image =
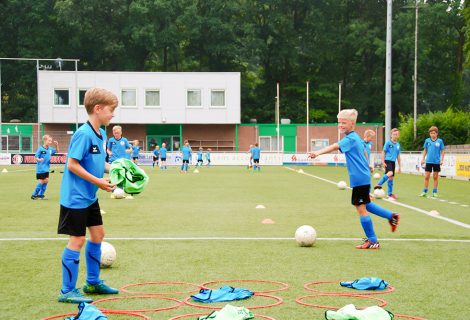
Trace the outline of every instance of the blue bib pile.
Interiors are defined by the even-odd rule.
[[[230,286],[224,286],[217,290],[207,289],[201,289],[197,295],[192,295],[191,297],[194,301],[199,302],[205,303],[218,302],[227,302],[237,300],[242,300],[251,297],[254,293],[246,289],[242,288],[234,288]]]
[[[350,288],[358,290],[383,290],[388,287],[388,282],[379,278],[371,277],[365,277],[363,278],[357,279],[353,281],[347,282],[340,282],[341,286]]]

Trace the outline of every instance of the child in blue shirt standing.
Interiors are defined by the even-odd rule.
[[[258,173],[260,170],[260,155],[261,151],[258,145],[258,143],[255,143],[254,147],[252,149],[253,168],[254,171],[258,170]]]
[[[155,147],[153,151],[153,158],[152,167],[155,168],[155,163],[157,166],[157,170],[159,166],[160,153],[160,149],[158,145],[155,145]]]
[[[382,184],[388,181],[388,195],[390,200],[396,200],[397,196],[393,193],[393,189],[395,170],[395,164],[398,159],[398,173],[402,172],[401,171],[400,144],[398,141],[399,135],[399,129],[395,128],[391,130],[391,139],[384,144],[382,155],[382,163],[385,170],[385,175],[382,177],[374,188],[375,189],[382,189]]]
[[[87,273],[83,291],[90,294],[117,294],[119,290],[109,287],[100,277],[101,244],[105,234],[99,205],[96,193],[99,188],[110,193],[115,187],[104,175],[105,171],[109,171],[110,164],[106,162],[106,132],[99,127],[109,125],[118,102],[114,94],[106,90],[98,88],[91,88],[85,93],[84,104],[88,114],[89,120],[78,129],[72,137],[70,143],[60,191],[60,214],[58,228],[58,234],[69,234],[69,241],[62,254],[62,285],[58,299],[59,302],[74,303],[84,302],[89,304],[93,300],[83,295],[76,286],[79,271],[80,251],[85,244],[86,269]],[[89,232],[89,241],[86,240],[86,231],[87,227]]]
[[[419,196],[427,197],[428,188],[430,177],[431,171],[433,174],[433,197],[438,198],[438,183],[439,173],[441,170],[441,165],[443,164],[445,147],[444,143],[442,139],[438,138],[438,128],[435,126],[431,126],[428,130],[430,137],[425,140],[423,147],[424,149],[422,155],[421,166],[423,167],[425,164],[425,174],[424,187],[423,191]]]
[[[139,154],[141,147],[139,145],[139,140],[135,140],[133,141],[132,150],[132,159],[135,164],[138,164]]]
[[[159,153],[161,164],[161,168],[162,170],[166,170],[167,169],[166,162],[167,156],[167,152],[166,143],[163,142],[161,147]]]
[[[203,164],[203,149],[204,148],[200,147],[197,154],[197,162],[196,166],[202,166]]]
[[[192,151],[190,146],[188,140],[185,140],[184,145],[182,148],[182,164],[180,172],[182,173],[186,173],[188,172],[189,162],[191,158],[192,154]]]
[[[341,133],[345,134],[345,137],[338,142],[314,152],[310,154],[310,158],[315,158],[322,154],[333,152],[338,150],[345,154],[347,167],[350,180],[350,185],[352,188],[352,194],[351,203],[355,206],[360,218],[361,225],[367,237],[363,243],[355,247],[358,249],[378,249],[380,244],[375,233],[371,217],[367,214],[370,212],[388,220],[393,233],[396,229],[399,221],[399,215],[381,207],[370,201],[369,193],[370,187],[370,169],[364,151],[363,143],[360,137],[354,130],[358,114],[355,109],[344,109],[337,114],[338,126]]]
[[[206,165],[209,166],[211,165],[211,148],[208,148],[206,152],[206,155],[205,155],[207,163]]]
[[[44,194],[46,190],[49,179],[50,162],[51,156],[58,152],[58,142],[53,140],[50,135],[43,135],[43,145],[38,148],[35,154],[36,166],[36,179],[39,180],[33,193],[31,196],[32,200],[40,199],[42,200],[46,200]],[[51,148],[52,144],[55,144],[56,148]]]

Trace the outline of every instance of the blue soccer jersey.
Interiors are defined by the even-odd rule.
[[[372,143],[371,141],[367,142],[363,140],[362,140],[364,147],[365,151],[366,150],[368,158],[367,156],[367,158],[370,164],[370,159],[372,147]]]
[[[357,133],[353,131],[349,133],[342,139],[338,142],[341,152],[345,154],[347,167],[350,180],[350,186],[353,187],[361,186],[370,184],[370,171],[366,157],[364,153],[364,147],[363,143],[361,139]]]
[[[140,146],[132,146],[132,157],[139,157],[139,152],[141,148]]]
[[[438,138],[434,141],[431,138],[427,138],[424,143],[424,144],[423,148],[427,150],[426,159],[425,163],[436,164],[440,164],[441,158],[441,152],[446,148],[442,139]]]
[[[206,160],[210,160],[211,156],[210,152],[206,152],[206,156],[205,154]]]
[[[160,148],[159,153],[160,158],[166,159],[167,155],[167,149],[165,147],[161,147],[163,148]]]
[[[72,158],[77,160],[83,168],[94,176],[100,178],[104,176],[106,153],[106,134],[104,130],[100,128],[100,134],[96,133],[89,122],[81,126],[72,137],[69,146],[67,159]],[[80,209],[87,208],[97,200],[96,192],[98,187],[92,183],[78,176],[69,170],[67,164],[65,166],[60,193],[60,204],[65,207],[75,209]]]
[[[37,150],[35,154],[35,158],[39,158],[44,160],[42,161],[37,161],[36,166],[36,173],[45,173],[49,172],[50,166],[50,160],[52,155],[56,154],[56,150],[52,147],[44,148],[44,146],[40,146]]]
[[[396,161],[398,156],[400,153],[400,143],[398,142],[394,142],[390,140],[384,144],[383,150],[385,153],[385,160],[387,161],[391,161],[395,162]]]
[[[254,147],[252,150],[252,158],[256,160],[259,160],[260,158],[260,153],[261,151],[259,147]]]
[[[183,160],[187,160],[189,161],[191,157],[191,149],[188,145],[188,148],[187,146],[183,146],[182,148]]]
[[[197,155],[197,159],[198,161],[202,161],[203,159],[203,152],[202,151],[198,151]]]
[[[111,150],[112,154],[109,158],[109,162],[122,158],[129,159],[130,157],[126,150],[130,148],[130,144],[126,138],[122,137],[118,140],[113,137],[111,138],[110,138],[107,144],[107,148]]]

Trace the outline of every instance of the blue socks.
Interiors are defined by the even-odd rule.
[[[368,240],[372,242],[377,242],[377,238],[375,233],[371,217],[369,216],[360,216],[360,221],[364,231]]]
[[[372,202],[366,204],[366,210],[378,216],[386,219],[389,220],[392,218],[392,212],[384,208],[383,208],[376,204]]]
[[[424,193],[427,193],[428,191],[427,187],[426,189],[425,187],[423,190]]]
[[[384,175],[379,181],[377,184],[377,185],[381,185],[380,186],[384,184],[382,183],[384,183],[389,179],[387,175]]]
[[[42,187],[39,193],[39,196],[43,196],[45,192],[47,187],[47,183],[43,183],[45,184],[42,184]]]
[[[101,243],[94,243],[88,240],[86,244],[85,252],[87,269],[87,276],[86,280],[88,283],[93,285],[99,283],[100,268],[101,250]]]
[[[66,247],[63,252],[62,259],[62,285],[61,292],[66,293],[71,291],[76,288],[76,284],[78,276],[79,264],[80,252],[72,250]]]
[[[433,193],[437,193],[437,188],[434,188],[433,191]]]
[[[393,194],[393,180],[388,180],[388,195],[391,196],[389,195]]]
[[[42,187],[42,184],[41,183],[37,183],[36,187],[32,195],[32,196],[36,196],[35,197],[39,195],[41,191]]]

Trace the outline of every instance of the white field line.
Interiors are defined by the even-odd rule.
[[[294,241],[294,238],[286,237],[108,237],[104,240],[115,241],[158,241],[219,241],[223,240],[232,241]],[[406,238],[385,238],[380,241],[403,241],[426,242],[449,242],[470,243],[470,240],[460,239],[418,239],[414,238],[410,239]],[[21,241],[67,241],[69,238],[0,238],[0,241],[8,242]],[[316,238],[320,241],[358,241],[363,240],[360,238]]]
[[[383,200],[393,204],[407,208],[427,215],[434,218],[443,220],[448,222],[465,228],[470,229],[470,225],[459,221],[438,215],[433,214],[425,210],[409,205],[400,202],[396,200],[382,199]],[[285,167],[286,169],[308,176],[327,182],[336,185],[337,183],[333,181],[329,180],[310,174],[303,172],[298,172],[298,171],[294,169],[289,167]]]

